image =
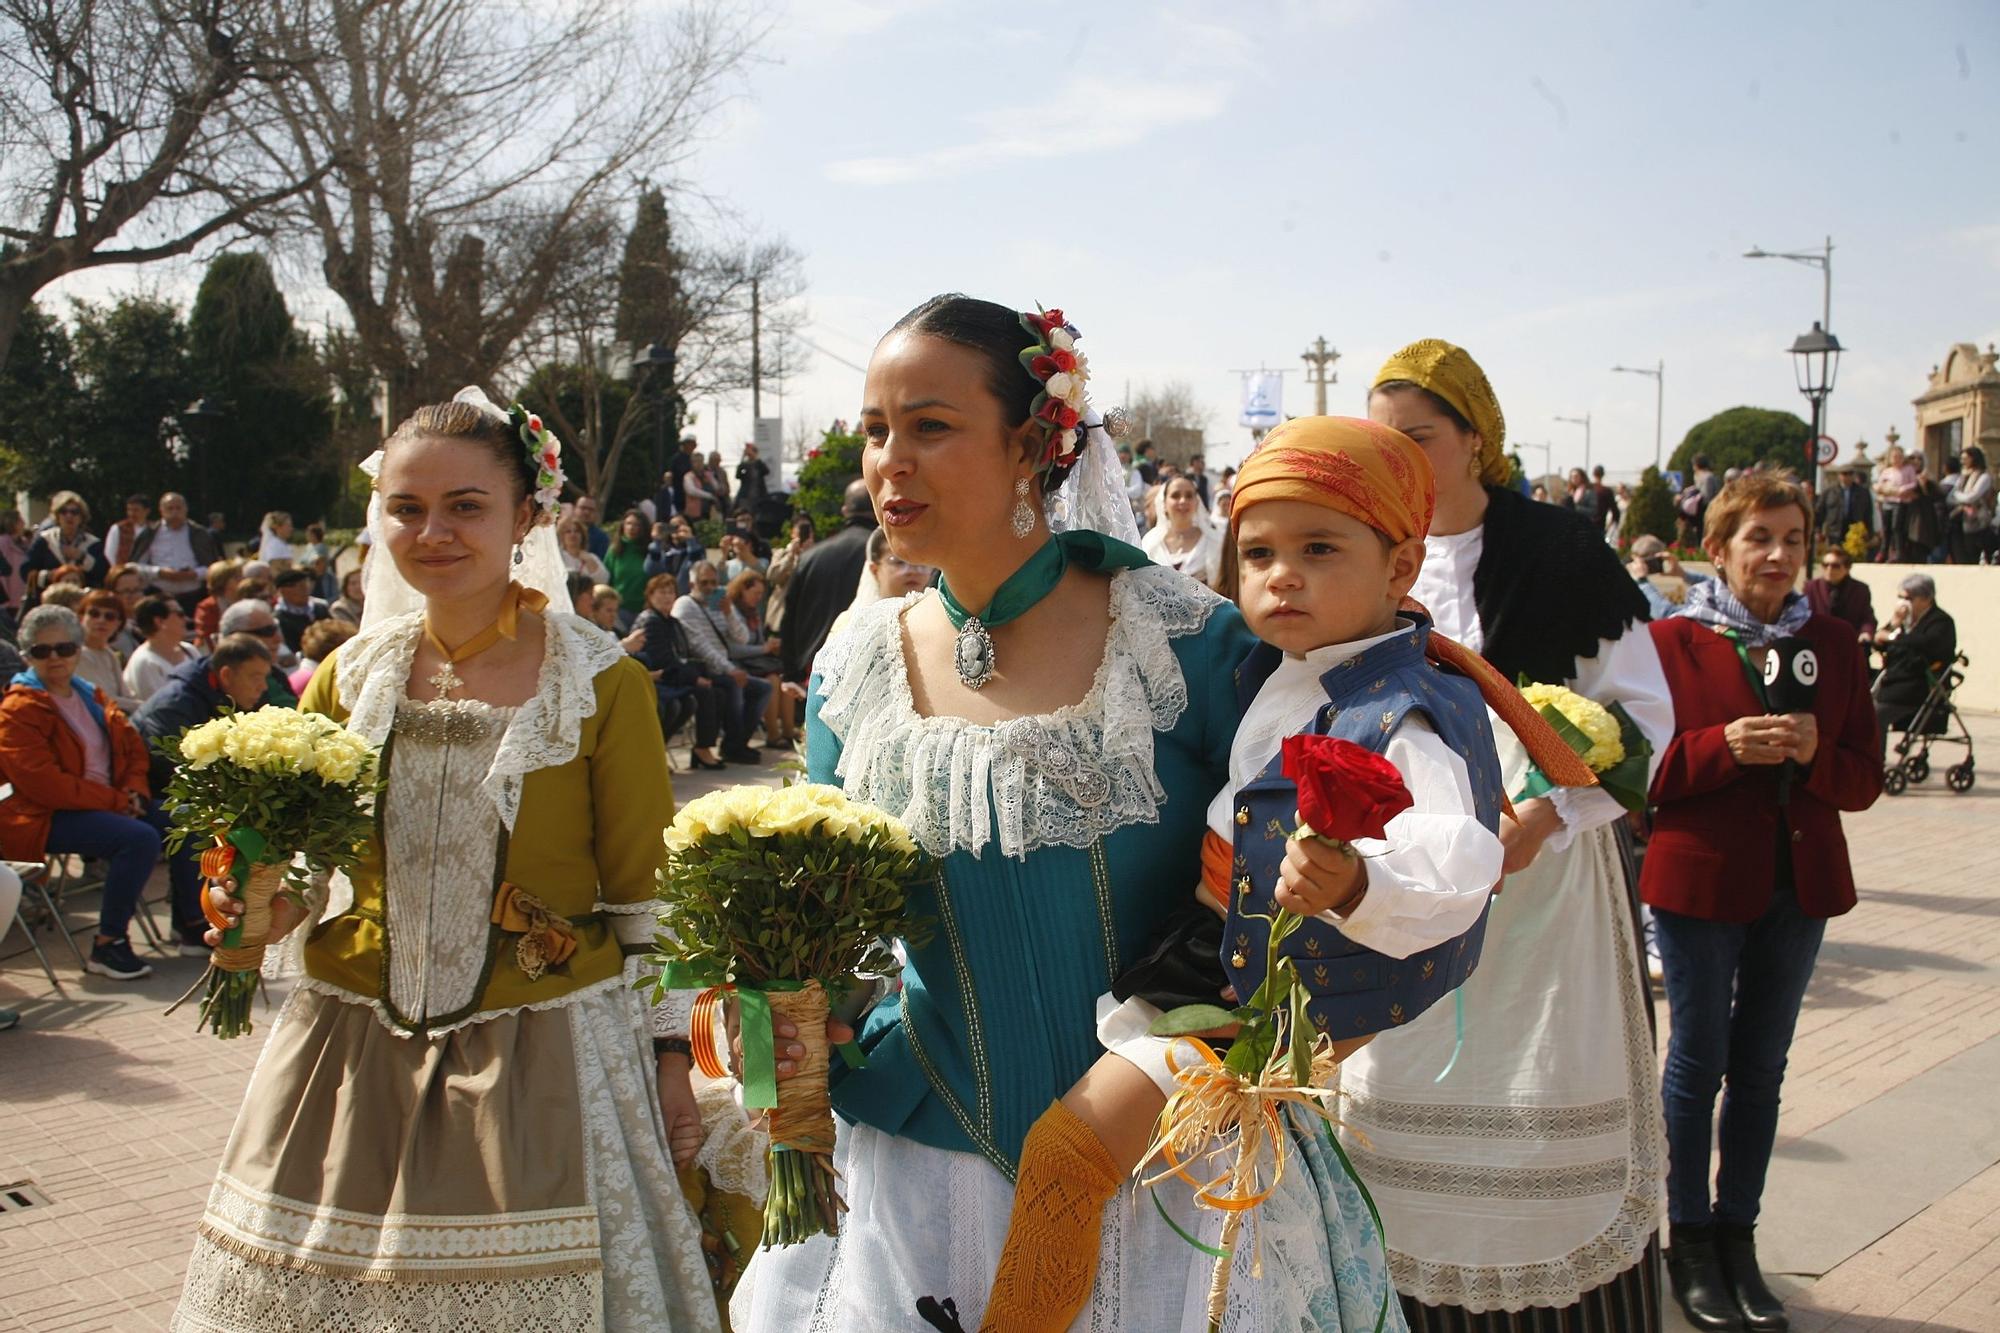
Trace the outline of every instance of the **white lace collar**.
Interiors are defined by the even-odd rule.
[[[598,627],[571,614],[545,610],[546,644],[535,695],[514,711],[482,787],[511,833],[518,813],[522,779],[529,773],[569,762],[577,754],[582,722],[596,712],[595,678],[625,655],[621,646]],[[339,695],[349,715],[347,726],[381,746],[391,731],[422,631],[422,612],[400,615],[363,630],[340,649],[338,668]]]
[[[1154,731],[1172,729],[1188,704],[1188,689],[1170,640],[1200,631],[1221,599],[1192,579],[1160,566],[1117,572],[1111,583],[1111,623],[1102,660],[1084,699],[1051,713],[982,726],[957,717],[922,717],[915,709],[902,648],[902,613],[931,592],[868,606],[816,658],[823,698],[819,717],[843,740],[837,772],[847,793],[900,816],[921,846],[937,857],[962,849],[978,855],[996,833],[1002,855],[1019,858],[1042,846],[1086,847],[1122,826],[1157,822],[1165,792],[1154,770]]]

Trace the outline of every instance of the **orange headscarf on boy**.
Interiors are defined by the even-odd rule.
[[[1336,510],[1371,526],[1396,542],[1427,536],[1435,505],[1434,472],[1422,448],[1401,432],[1369,420],[1314,415],[1292,419],[1270,432],[1238,471],[1231,511],[1232,534],[1246,510],[1266,500],[1296,500]],[[1473,680],[1490,708],[1508,725],[1546,776],[1559,786],[1596,786],[1596,776],[1508,681],[1479,655],[1434,631],[1429,638],[1431,660]],[[1406,598],[1406,607],[1422,612],[1422,606]]]
[[[1231,506],[1232,531],[1247,508],[1268,500],[1297,500],[1337,510],[1386,534],[1394,542],[1427,535],[1434,510],[1435,488],[1432,466],[1420,446],[1401,432],[1366,419],[1313,415],[1290,420],[1271,431],[1238,471]]]

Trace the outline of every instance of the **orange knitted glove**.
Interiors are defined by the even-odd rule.
[[[1024,1141],[1009,1230],[980,1333],[1061,1333],[1074,1321],[1091,1294],[1097,1265],[1102,1210],[1120,1187],[1122,1176],[1095,1132],[1058,1100],[1035,1123]]]

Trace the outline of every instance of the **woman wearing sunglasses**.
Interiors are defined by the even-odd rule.
[[[51,854],[80,854],[106,861],[99,926],[86,965],[88,972],[118,980],[137,980],[152,970],[134,955],[126,935],[138,898],[160,857],[164,820],[150,794],[146,746],[111,696],[75,676],[85,635],[76,614],[59,606],[40,606],[23,616],[18,643],[27,664],[0,699],[0,771],[14,786],[14,796],[0,804],[0,858],[34,863]],[[187,897],[197,885],[175,885]],[[190,868],[175,866],[176,876]]]
[[[89,530],[90,514],[88,505],[75,491],[57,491],[49,500],[53,523],[37,534],[31,546],[28,564],[33,586],[38,589],[54,579],[53,571],[65,566],[75,566],[83,571],[85,585],[100,585],[108,567],[101,540]]]

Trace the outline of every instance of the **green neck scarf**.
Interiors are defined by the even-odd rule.
[[[1071,565],[1099,571],[1144,567],[1152,562],[1139,550],[1093,531],[1082,530],[1054,534],[1001,584],[984,610],[975,613],[962,605],[942,576],[938,584],[941,603],[957,634],[954,646],[954,664],[962,684],[979,691],[994,675],[997,665],[989,629],[1004,625],[1026,613],[1053,591]]]

